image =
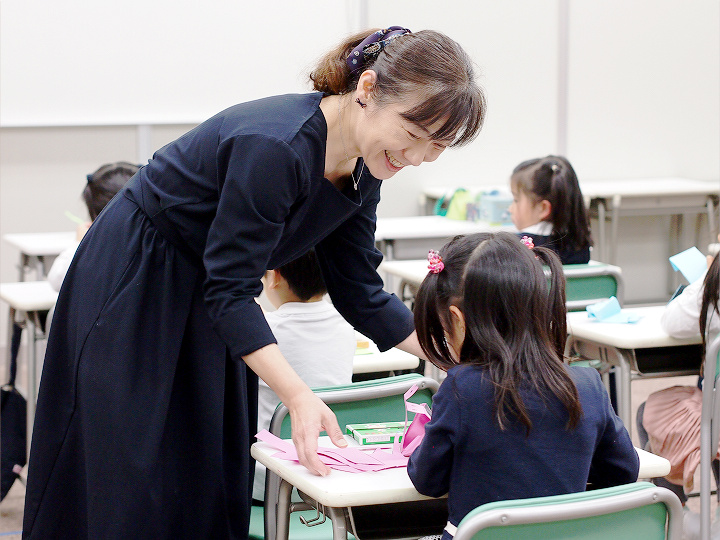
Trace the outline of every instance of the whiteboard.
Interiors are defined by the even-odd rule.
[[[336,45],[349,31],[346,3],[332,0],[262,2],[238,0],[191,1],[187,0],[66,0],[59,2],[36,0],[3,0],[0,4],[0,127],[160,124],[195,124],[236,103],[273,94],[309,91],[307,75],[323,53]]]

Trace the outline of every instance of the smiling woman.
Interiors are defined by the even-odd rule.
[[[395,346],[424,358],[414,331],[412,314],[398,298],[385,292],[377,268],[382,258],[373,241],[381,183],[405,167],[436,159],[446,147],[464,144],[476,137],[485,115],[485,97],[475,82],[471,61],[457,43],[435,31],[411,32],[397,27],[352,37],[325,58],[311,76],[317,92],[270,97],[229,107],[158,151],[96,219],[80,245],[60,291],[45,358],[30,458],[24,525],[25,538],[247,538],[254,467],[249,451],[256,428],[258,374],[289,408],[299,461],[316,475],[330,472],[317,456],[317,435],[324,429],[338,446],[345,444],[334,414],[289,367],[256,300],[262,289],[261,278],[267,269],[282,267],[314,246],[333,305],[355,328],[385,350]]]
[[[428,30],[413,33],[400,27],[354,35],[328,54],[310,76],[316,90],[333,95],[325,100],[339,99],[337,114],[332,114],[332,105],[327,104],[324,110],[331,132],[336,127],[343,147],[333,155],[329,140],[326,172],[330,178],[336,175],[345,176],[354,169],[356,158],[361,157],[373,176],[379,179],[388,179],[405,166],[434,161],[447,147],[467,144],[477,136],[485,116],[486,103],[484,94],[477,84],[472,61],[457,43],[441,33]],[[345,77],[338,76],[338,66],[348,71]]]

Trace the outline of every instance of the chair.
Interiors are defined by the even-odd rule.
[[[683,509],[676,495],[669,490],[647,482],[639,482],[619,486],[572,494],[491,503],[483,505],[470,512],[461,522],[454,537],[455,540],[507,540],[521,538],[543,539],[548,538],[556,539],[615,540],[659,539],[680,540],[682,536]]]
[[[701,425],[701,434],[700,449],[701,455],[700,470],[700,490],[701,540],[710,540],[711,512],[711,463],[716,454],[720,438],[720,399],[718,399],[718,361],[720,350],[720,334],[707,346],[704,361]]]
[[[624,298],[624,286],[621,269],[616,266],[595,261],[591,261],[587,264],[562,265],[566,280],[566,304],[568,311],[582,311],[589,305],[615,296],[622,307]]]
[[[354,383],[340,386],[317,388],[312,390],[335,412],[340,427],[344,432],[346,424],[379,421],[405,421],[404,393],[415,384],[419,387],[411,399],[414,403],[432,403],[432,397],[439,387],[439,383],[433,379],[413,373],[404,375]],[[265,509],[254,508],[251,520],[251,538],[256,540],[276,538],[277,505],[280,488],[280,479],[268,469],[266,476]],[[443,528],[447,516],[444,500],[431,499],[420,503],[393,508],[392,512],[413,511],[413,519],[406,520],[410,526],[414,521],[419,528],[423,526],[422,522],[442,514],[442,522],[433,521],[424,529],[418,531],[412,530],[408,535],[418,537]],[[349,510],[347,518],[349,525],[348,530],[360,538],[385,538],[383,526],[396,524],[402,520],[389,520],[370,514],[371,508],[358,507]],[[296,520],[292,520],[290,531],[291,540],[302,538],[317,540],[333,537],[329,528],[323,530],[319,526],[307,527]],[[281,403],[276,410],[270,424],[269,431],[282,438],[291,438],[290,419],[287,408]],[[313,508],[304,518],[309,519],[317,517],[322,521],[324,517]],[[264,536],[259,533],[260,510],[263,510]],[[312,508],[301,504],[291,506],[291,510]],[[393,534],[398,531],[394,527]]]

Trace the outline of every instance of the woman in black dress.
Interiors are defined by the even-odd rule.
[[[283,265],[315,245],[333,304],[354,327],[370,337],[384,350],[396,346],[421,356],[410,313],[395,296],[385,293],[376,269],[382,258],[373,243],[380,184],[405,166],[435,160],[446,147],[468,143],[477,135],[485,115],[485,96],[474,80],[472,62],[454,41],[432,30],[415,33],[396,27],[354,36],[326,56],[311,75],[316,93],[272,97],[231,107],[159,150],[96,220],[82,242],[60,292],[44,364],[31,450],[23,538],[247,538],[253,465],[249,451],[255,430],[257,375],[263,378],[289,408],[300,462],[318,475],[330,472],[317,458],[317,435],[324,428],[335,442],[344,444],[334,415],[303,383],[282,357],[256,300],[265,270]]]

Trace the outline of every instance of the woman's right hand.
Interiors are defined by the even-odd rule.
[[[298,454],[299,462],[314,474],[325,476],[331,471],[320,459],[317,454],[317,443],[320,432],[324,430],[336,446],[344,448],[347,444],[334,414],[326,404],[311,391],[284,358],[276,344],[270,344],[243,357],[246,363],[278,396],[289,409],[292,426],[292,437]]]
[[[330,473],[330,469],[321,461],[317,453],[318,437],[321,431],[326,431],[332,442],[339,447],[346,447],[347,443],[344,438],[335,416],[328,406],[308,388],[307,392],[303,391],[284,403],[289,408],[292,427],[292,436],[298,456],[299,462],[314,474],[324,476]]]

